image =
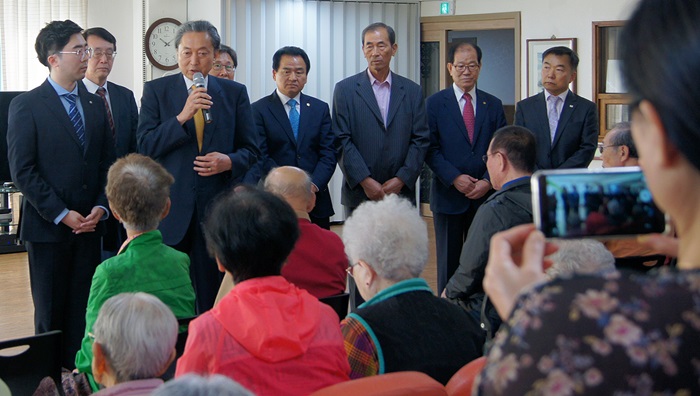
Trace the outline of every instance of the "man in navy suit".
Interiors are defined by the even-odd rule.
[[[259,134],[258,142],[260,143],[261,159],[250,171],[246,179],[255,182],[264,177],[272,168],[286,165],[298,167],[310,174],[316,191],[316,206],[310,213],[310,221],[326,229],[330,229],[330,218],[334,213],[328,188],[328,183],[334,172],[337,163],[329,107],[326,103],[301,92],[305,86],[310,68],[310,60],[302,48],[288,46],[280,49],[273,55],[272,76],[278,88],[270,95],[252,104],[253,113]]]
[[[201,224],[204,220],[207,207],[214,197],[241,179],[257,160],[259,153],[249,99],[245,87],[237,82],[208,76],[220,45],[220,37],[215,27],[206,21],[189,21],[180,26],[174,41],[178,51],[178,62],[181,73],[147,82],[144,87],[137,135],[139,152],[150,156],[160,162],[175,178],[171,191],[171,212],[160,224],[164,242],[190,255],[191,263],[190,271],[195,289],[198,314],[212,308],[221,280],[216,264],[206,251]],[[198,72],[203,74],[205,87],[194,87],[194,75]],[[204,109],[210,113],[211,122],[206,123]]]
[[[476,44],[460,43],[450,47],[447,68],[454,82],[452,86],[433,95],[427,101],[428,122],[431,134],[430,146],[425,160],[433,172],[430,201],[435,230],[438,277],[438,294],[442,291],[459,265],[461,250],[476,211],[491,189],[491,185],[486,166],[482,158],[486,153],[493,134],[499,128],[507,124],[501,100],[475,87],[481,67],[482,51]]]
[[[517,104],[514,124],[528,128],[535,134],[537,145],[537,169],[576,168],[587,168],[593,158],[597,145],[599,127],[596,104],[569,91],[568,86],[576,77],[576,70],[579,60],[577,55],[570,47],[551,47],[543,53],[542,78],[543,92],[521,101]]]
[[[136,133],[138,122],[138,111],[133,92],[127,88],[106,80],[111,72],[116,54],[116,38],[104,28],[97,27],[84,30],[83,36],[92,52],[92,56],[88,62],[88,66],[83,83],[88,91],[101,97],[104,104],[115,145],[116,158],[120,158],[130,153],[136,152]],[[114,256],[126,238],[125,230],[114,217],[110,217],[105,223],[107,231],[103,238],[102,257],[104,259]]]
[[[81,33],[82,29],[71,20],[51,22],[42,29],[37,37],[35,47],[40,62],[49,68],[50,75],[42,85],[15,98],[10,104],[7,136],[9,161],[12,179],[24,195],[21,220],[20,239],[24,241],[28,254],[31,288],[35,311],[34,316],[36,334],[54,330],[63,330],[62,364],[66,367],[73,367],[72,358],[79,349],[85,326],[85,311],[93,273],[100,260],[100,238],[104,228],[101,221],[108,216],[107,205],[104,189],[108,169],[114,160],[114,148],[104,107],[101,99],[87,91],[80,80],[84,77],[90,52]]]
[[[421,170],[429,142],[429,131],[427,126],[424,102],[420,86],[408,79],[391,72],[390,63],[397,50],[394,29],[382,23],[373,23],[362,31],[362,49],[369,66],[366,70],[337,83],[334,91],[333,112],[333,127],[339,149],[338,162],[344,176],[341,200],[349,215],[358,205],[367,200],[380,200],[387,194],[400,194],[415,204],[415,184]]]

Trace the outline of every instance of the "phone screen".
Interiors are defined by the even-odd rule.
[[[609,237],[614,237],[663,232],[665,228],[665,216],[654,203],[643,174],[638,167],[623,168],[562,170],[537,171],[532,178],[533,204],[536,227],[550,238]]]

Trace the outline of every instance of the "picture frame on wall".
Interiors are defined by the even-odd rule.
[[[576,38],[552,38],[548,39],[527,39],[527,77],[528,97],[537,94],[543,90],[541,78],[542,62],[542,55],[548,48],[559,46],[564,46],[576,51]],[[576,79],[569,86],[570,91],[576,93]]]

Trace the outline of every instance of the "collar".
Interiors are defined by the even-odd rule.
[[[135,245],[148,243],[155,239],[162,241],[162,235],[160,231],[156,229],[138,234],[132,238],[128,238],[122,245],[118,253],[116,254],[122,254],[128,250],[131,246]]]
[[[105,82],[104,86],[100,86],[97,84],[93,82],[86,77],[82,80],[88,92],[95,94],[98,88],[100,88],[100,87],[105,89],[107,95],[109,95],[108,87],[107,86],[107,82]]]
[[[309,220],[310,222],[310,217],[308,213],[304,211],[294,210],[298,219],[302,219]]]
[[[375,81],[380,81],[374,77],[368,67],[366,70],[369,77],[371,87],[372,86],[373,86]],[[385,82],[389,84],[390,88],[392,84],[392,72],[390,71],[385,81],[379,83],[382,84]]]
[[[77,96],[78,94],[78,86],[77,81],[73,90],[72,91],[68,91],[57,83],[49,76],[48,81],[54,89],[59,96],[62,96],[66,94],[73,94]]]
[[[456,98],[458,102],[462,99],[462,97],[465,93],[463,90],[456,85],[456,83],[453,83],[453,88]],[[466,92],[467,93],[469,93],[472,99],[472,103],[476,103],[476,85],[474,85],[470,91]]]
[[[516,185],[522,184],[521,182],[530,180],[530,176],[524,176],[512,180],[506,183],[502,186],[501,190],[504,190]]]
[[[188,92],[194,84],[194,81],[187,78],[185,74],[183,73],[182,75],[186,85]],[[205,75],[207,76],[204,76],[205,84],[205,88],[208,88],[208,85],[209,75]]]
[[[547,103],[550,96],[557,96],[561,98],[562,100],[562,105],[566,100],[566,98],[569,92],[569,90],[567,90],[562,93],[558,95],[553,95],[550,93],[545,89],[544,92],[545,98],[545,102]]]
[[[413,278],[404,280],[382,290],[369,300],[357,307],[360,308],[373,305],[390,298],[405,293],[415,291],[422,291],[429,292],[432,296],[433,292],[427,283],[423,278]]]
[[[275,91],[280,99],[283,105],[286,105],[289,100],[291,99],[295,99],[298,105],[301,105],[300,97],[301,95],[301,91],[296,97],[292,98],[291,98],[285,95],[278,90],[280,89],[276,89]]]

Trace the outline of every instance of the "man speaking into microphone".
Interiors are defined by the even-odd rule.
[[[232,81],[209,76],[216,52],[220,46],[220,37],[216,28],[208,21],[189,21],[180,26],[172,44],[176,46],[180,73],[147,82],[144,87],[137,135],[139,152],[157,160],[174,176],[175,182],[171,188],[171,212],[159,223],[164,243],[188,254],[191,260],[190,271],[196,294],[197,314],[212,308],[221,278],[216,263],[207,253],[201,226],[208,204],[219,193],[237,182],[257,160],[259,153],[248,95],[245,86]]]

